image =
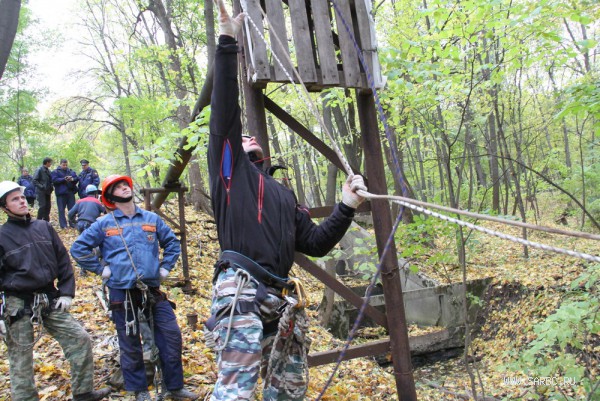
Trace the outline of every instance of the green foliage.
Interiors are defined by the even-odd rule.
[[[441,248],[435,248],[435,242],[436,238],[445,238],[449,239],[453,237],[453,226],[446,222],[423,215],[414,215],[414,223],[402,226],[397,231],[395,241],[402,257],[410,259],[418,259],[423,260],[423,263],[433,266],[440,264],[454,263],[456,259],[454,250],[449,252],[445,246]]]
[[[600,326],[600,265],[594,265],[589,268],[587,272],[573,281],[565,299],[555,312],[542,321],[534,325],[533,331],[537,337],[527,345],[525,349],[519,352],[513,352],[515,359],[505,367],[508,371],[522,372],[531,377],[541,377],[560,378],[556,382],[554,388],[550,388],[546,396],[552,399],[556,397],[565,397],[565,389],[560,387],[566,378],[583,387],[588,399],[597,399],[600,395],[599,378],[592,375],[591,361],[597,354],[595,350],[596,345],[599,340]]]
[[[0,153],[2,160],[0,167],[0,179],[6,179],[11,180],[19,177],[21,167],[28,167],[31,174],[45,156],[58,156],[54,140],[55,130],[51,127],[50,122],[45,120],[39,115],[37,108],[43,97],[43,91],[36,86],[36,71],[31,61],[31,53],[40,48],[43,43],[36,21],[32,19],[30,10],[26,4],[20,10],[19,25],[10,55],[6,70],[0,83]],[[44,39],[54,39],[52,34],[43,31]]]

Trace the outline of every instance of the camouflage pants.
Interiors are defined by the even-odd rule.
[[[89,335],[83,328],[69,313],[53,310],[43,321],[45,330],[58,341],[71,367],[72,394],[82,394],[93,390],[93,359],[91,341]],[[34,340],[34,332],[29,316],[24,316],[9,327],[7,335],[7,344],[10,370],[11,390],[12,400],[30,401],[39,399],[34,379],[33,358],[33,347],[29,346]],[[7,312],[8,316],[15,316],[19,309],[23,308],[24,300],[9,295],[6,299]]]
[[[265,334],[263,330],[263,324],[273,322],[279,318],[279,310],[284,304],[283,299],[275,294],[269,293],[260,306],[261,316],[253,312],[234,315],[228,340],[225,348],[217,354],[218,376],[210,401],[241,400],[249,400],[253,399],[259,376],[264,378],[266,374],[270,355],[276,332]],[[211,314],[215,314],[231,303],[237,290],[237,284],[235,280],[235,270],[230,268],[220,272],[213,289],[213,297],[211,309]],[[294,400],[287,394],[271,384],[280,382],[280,378],[275,375],[271,379],[271,383],[264,383],[263,400]],[[222,347],[226,337],[230,320],[228,313],[225,318],[220,320],[213,331],[215,335],[217,347]],[[258,283],[250,281],[243,288],[237,301],[254,301]],[[296,374],[302,376],[303,372],[295,372],[297,365],[290,365],[285,368],[287,377]]]

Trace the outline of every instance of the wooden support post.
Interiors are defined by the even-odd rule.
[[[402,294],[402,289],[395,243],[392,238],[390,245],[382,261],[381,276],[387,310],[387,316],[393,364],[398,396],[401,401],[412,401],[417,399],[410,355],[409,340]],[[369,178],[369,190],[374,193],[386,196],[387,192],[383,159],[374,99],[373,95],[363,94],[356,90],[357,103],[362,134],[362,142],[365,155],[365,163]],[[371,200],[371,206],[374,228],[380,259],[393,228],[390,208],[387,200]]]
[[[191,279],[190,279],[188,258],[187,243],[187,232],[185,224],[186,223],[185,216],[185,197],[184,199],[185,188],[180,187],[178,190],[179,221],[180,233],[181,254],[182,258],[182,268],[184,276],[184,283],[183,292],[188,293],[192,292]]]
[[[141,191],[144,197],[144,206],[146,210],[155,212],[164,219],[169,221],[175,228],[179,230],[178,234],[180,238],[181,248],[182,267],[184,278],[184,284],[183,289],[184,293],[188,293],[193,292],[193,290],[189,273],[189,268],[187,246],[187,233],[185,225],[185,199],[184,195],[188,188],[179,185],[167,188],[143,188]],[[178,209],[179,221],[177,222],[171,219],[163,213],[157,208],[153,207],[152,202],[152,194],[156,194],[163,195],[165,199],[171,192],[177,192],[178,196]]]

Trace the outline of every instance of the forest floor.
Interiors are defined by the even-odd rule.
[[[484,298],[473,340],[470,366],[475,372],[478,395],[484,394],[489,399],[538,399],[543,389],[526,381],[516,384],[509,380],[518,374],[504,372],[502,367],[511,361],[510,351],[518,352],[534,338],[532,326],[556,310],[567,287],[589,265],[581,259],[530,249],[529,259],[523,259],[523,246],[481,234],[473,233],[477,246],[468,252],[467,278],[471,279],[489,277],[491,283]],[[209,393],[216,378],[215,354],[204,346],[201,322],[208,316],[211,294],[212,267],[218,256],[218,247],[214,225],[208,216],[186,210],[190,272],[194,294],[186,294],[172,282],[167,282],[166,288],[170,298],[178,304],[176,312],[183,335],[184,345],[183,356],[186,386],[204,395]],[[98,385],[105,384],[116,369],[116,353],[109,340],[114,338],[114,328],[95,293],[100,289],[100,278],[90,274],[83,276],[76,267],[77,293],[71,312],[84,326],[93,339],[95,360],[95,380]],[[322,400],[398,400],[392,365],[381,366],[372,358],[359,358],[341,364],[331,383],[322,396]],[[458,357],[427,364],[414,369],[414,377],[419,400],[471,400],[471,381],[460,352]],[[41,400],[70,400],[69,367],[57,342],[45,334],[36,344],[34,350],[36,380]],[[341,347],[345,344],[319,325],[315,306],[308,311],[311,322],[310,336],[313,340],[310,352],[319,352]],[[592,254],[598,254],[597,242],[533,232],[529,239]],[[425,258],[412,261],[421,271],[443,283],[461,281],[462,273],[460,267],[428,263]],[[333,370],[334,364],[311,368],[307,399],[317,399]],[[313,306],[318,305],[323,295],[323,285],[299,267],[294,267],[294,274],[303,280]],[[0,343],[0,400],[11,399],[5,343]],[[76,230],[60,230],[59,234],[68,248],[77,236]],[[386,334],[375,329],[366,331],[355,341],[364,342]],[[564,391],[575,398],[584,391],[579,383],[569,383]],[[115,390],[108,399],[129,401],[134,398],[125,392]],[[483,225],[518,236],[520,230],[494,224]],[[450,246],[454,238],[442,238],[435,242],[438,250]],[[412,325],[408,335],[421,334],[432,329]],[[197,314],[199,323],[195,330],[189,325],[187,316]],[[590,377],[600,376],[599,366],[594,364]],[[172,275],[181,274],[181,263]],[[574,219],[571,227],[560,228],[577,229]],[[600,346],[592,351],[600,356]],[[539,223],[554,226],[554,221]]]

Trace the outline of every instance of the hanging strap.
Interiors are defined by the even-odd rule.
[[[144,292],[148,290],[147,285],[142,281],[142,277],[139,273],[136,267],[131,253],[129,249],[125,239],[123,235],[123,231],[118,222],[113,211],[111,214],[115,223],[120,237],[124,245],[127,254],[130,260],[133,269],[136,275],[136,287],[143,291],[144,305],[145,303],[146,293]]]

